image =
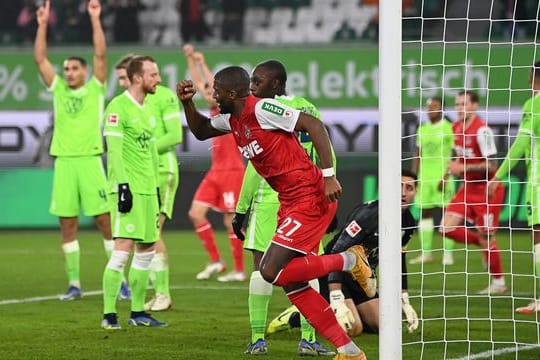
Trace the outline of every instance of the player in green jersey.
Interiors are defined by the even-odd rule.
[[[159,221],[158,157],[154,135],[157,121],[150,106],[145,103],[146,94],[155,94],[157,85],[161,82],[157,65],[150,56],[134,56],[128,64],[126,70],[130,84],[127,90],[113,99],[106,108],[105,134],[107,143],[109,191],[111,202],[111,211],[112,233],[114,240],[114,249],[103,273],[103,288],[104,314],[101,326],[106,330],[121,329],[117,316],[115,295],[121,286],[123,270],[128,261],[129,255],[135,244],[135,250],[129,273],[129,280],[132,290],[131,315],[127,323],[136,326],[163,326],[167,324],[157,321],[144,311],[146,289],[149,279],[150,265],[155,253],[155,243],[158,239]]]
[[[263,254],[269,244],[277,226],[277,214],[280,206],[277,193],[268,184],[255,170],[252,164],[248,162],[233,224],[237,237],[244,238],[244,249],[251,251],[253,255],[254,270],[250,278],[248,303],[252,334],[250,343],[245,353],[251,355],[259,355],[267,352],[265,334],[268,306],[273,289],[273,285],[264,280],[259,271],[259,264]],[[314,105],[302,97],[286,95],[285,89],[287,75],[283,64],[275,60],[270,60],[257,65],[253,71],[251,78],[251,91],[254,96],[274,98],[284,104],[310,114],[321,119],[321,115]],[[312,356],[327,355],[331,356],[335,353],[327,349],[316,340],[315,331],[302,315],[301,320],[301,340],[298,347],[298,354]],[[300,131],[298,138],[309,156],[316,164],[317,154],[308,134]],[[248,209],[250,209],[249,221],[245,235],[242,232],[241,228]],[[310,281],[310,285],[315,289],[319,289],[318,279]]]
[[[110,226],[109,208],[106,193],[106,180],[101,158],[103,151],[101,128],[105,94],[105,83],[107,76],[106,51],[106,42],[100,20],[101,6],[98,0],[89,0],[87,8],[92,26],[94,51],[93,60],[93,75],[86,82],[88,70],[85,59],[75,56],[66,59],[63,64],[64,77],[57,75],[55,69],[47,57],[47,26],[51,2],[47,0],[37,9],[36,16],[38,24],[34,48],[34,58],[40,74],[45,84],[54,96],[54,131],[49,153],[56,158],[50,212],[59,217],[63,250],[69,283],[68,291],[61,296],[60,300],[72,300],[82,297],[80,278],[80,252],[77,238],[78,220],[81,204],[86,215],[95,217],[97,226],[102,234],[107,255],[110,256],[113,245]],[[121,295],[129,297],[128,288],[124,286]]]
[[[422,253],[408,262],[411,264],[429,263],[433,261],[432,252],[432,242],[434,231],[434,216],[445,207],[453,195],[454,187],[452,181],[446,181],[448,176],[446,170],[452,154],[453,142],[453,135],[452,124],[442,115],[442,99],[438,97],[433,97],[427,100],[427,114],[429,121],[419,125],[416,138],[417,146],[416,155],[413,161],[412,171],[418,174],[419,184],[417,203],[421,211],[421,219],[419,223],[419,236],[421,240]],[[453,239],[444,238],[443,265],[453,265],[452,251],[454,247]]]
[[[154,135],[156,139],[156,145],[159,156],[159,194],[161,202],[159,225],[159,239],[155,245],[156,254],[150,266],[151,272],[150,276],[153,281],[155,296],[145,304],[145,311],[162,311],[170,309],[172,305],[169,286],[169,268],[166,247],[162,237],[164,221],[172,217],[175,196],[179,181],[179,171],[175,148],[182,140],[182,132],[178,100],[174,92],[161,85],[157,85],[155,94],[149,94],[144,101],[152,110],[157,121]],[[115,70],[120,86],[127,89],[130,84],[126,70],[127,65],[134,55],[128,55],[121,59],[115,67]]]
[[[533,92],[533,96],[526,101],[522,110],[522,118],[516,138],[509,150],[503,162],[488,185],[488,190],[490,197],[494,194],[501,181],[505,179],[521,158],[525,159],[527,172],[527,188],[528,225],[532,227],[532,234],[534,245],[534,260],[535,276],[538,283],[536,289],[536,299],[526,306],[517,308],[516,311],[522,314],[533,314],[540,311],[540,185],[539,181],[540,165],[540,60],[533,65],[529,78],[529,82]]]

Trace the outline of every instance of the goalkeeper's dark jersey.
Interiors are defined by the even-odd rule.
[[[350,213],[344,225],[333,239],[325,246],[325,254],[335,253],[339,253],[354,245],[362,245],[365,251],[368,256],[368,260],[373,270],[377,267],[379,262],[378,249],[379,245],[378,226],[378,221],[379,217],[378,212],[378,200],[357,205]],[[401,241],[403,250],[409,242],[417,225],[416,221],[408,209],[402,212],[402,236]],[[329,278],[330,282],[339,282],[340,274],[332,273]],[[405,256],[403,251],[402,262],[402,272],[406,275]],[[406,289],[406,279],[404,279],[403,288]]]

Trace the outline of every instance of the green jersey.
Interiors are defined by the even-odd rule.
[[[435,124],[428,122],[421,124],[417,131],[416,141],[420,156],[420,165],[418,177],[422,181],[428,182],[433,181],[438,181],[442,179],[446,173],[448,164],[451,158],[452,150],[454,141],[452,125],[449,121],[443,118]]]
[[[494,176],[502,180],[518,162],[521,158],[525,159],[527,170],[527,175],[529,184],[538,184],[540,171],[540,94],[537,94],[524,103],[522,114],[522,118],[516,139],[509,150],[503,162]]]
[[[50,151],[51,156],[85,156],[98,155],[103,152],[103,147],[101,129],[105,95],[105,85],[100,83],[94,76],[82,87],[75,90],[71,89],[63,78],[56,75],[49,90],[53,93],[54,115],[54,129]]]
[[[125,92],[115,97],[109,104],[105,112],[106,121],[105,128],[105,135],[107,140],[108,156],[108,178],[111,192],[117,192],[117,184],[128,183],[132,192],[142,194],[156,194],[157,180],[157,154],[154,135],[156,124],[155,118],[151,111],[150,107],[141,105],[133,98],[129,92]]]
[[[182,142],[182,130],[178,99],[175,93],[165,86],[157,85],[155,94],[147,95],[144,104],[150,107],[157,121],[154,135],[156,139],[156,145],[159,156],[159,172],[178,173],[178,163],[174,146]]]
[[[277,192],[274,191],[268,184],[255,170],[251,162],[248,162],[245,172],[241,191],[237,205],[237,212],[242,213],[246,213],[252,202],[263,203],[279,203]],[[281,96],[276,96],[275,99],[284,104],[307,113],[321,120],[320,113],[313,104],[304,98],[296,96],[290,96],[285,95]],[[299,132],[298,137],[301,144],[315,164],[318,162],[318,157],[311,140],[308,134],[304,132]],[[335,169],[336,160],[334,151],[332,148],[332,154],[334,161],[334,167]]]

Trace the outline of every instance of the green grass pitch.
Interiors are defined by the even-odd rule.
[[[102,272],[106,262],[100,235],[93,231],[82,231],[80,235],[83,289],[87,295],[79,301],[63,302],[48,298],[64,291],[67,286],[57,231],[1,231],[0,292],[0,340],[0,359],[241,359],[250,337],[247,303],[247,283],[222,284],[214,280],[203,282],[195,280],[195,275],[207,260],[199,242],[191,231],[166,231],[166,242],[169,249],[172,293],[174,304],[173,311],[155,314],[156,318],[169,322],[168,328],[133,328],[126,325],[130,307],[125,303],[119,303],[119,314],[123,329],[116,332],[106,332],[100,328],[102,305],[100,292]],[[499,359],[539,359],[538,349],[512,350],[515,344],[538,344],[539,330],[537,317],[514,314],[514,308],[528,303],[533,294],[531,241],[527,232],[513,232],[511,237],[503,231],[498,238],[503,254],[505,271],[514,274],[505,276],[511,292],[501,296],[477,296],[474,292],[488,285],[488,278],[483,269],[480,253],[457,246],[456,265],[444,269],[440,264],[441,252],[435,252],[435,263],[422,266],[408,266],[411,302],[424,321],[420,323],[419,331],[413,334],[403,333],[403,359],[466,359],[468,354]],[[299,329],[268,336],[269,350],[268,359],[297,359],[296,350],[300,335]],[[355,339],[372,359],[378,359],[378,339],[376,335],[364,334]],[[287,306],[287,301],[281,290],[276,288],[269,308],[269,319],[273,318]],[[218,232],[218,243],[227,262],[231,264],[227,240],[224,233]],[[249,271],[251,267],[251,255],[246,253],[245,260]],[[415,238],[409,248],[413,249],[419,245]],[[448,341],[441,342],[443,334]],[[437,237],[433,243],[441,244]]]

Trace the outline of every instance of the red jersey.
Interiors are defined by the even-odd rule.
[[[285,203],[300,200],[307,197],[324,197],[324,184],[321,171],[310,159],[300,144],[294,132],[294,128],[298,119],[300,111],[286,106],[273,99],[262,99],[249,95],[246,100],[242,113],[239,118],[234,117],[229,114],[222,114],[212,118],[212,125],[217,129],[224,131],[232,131],[237,144],[241,147],[243,155],[250,159],[255,169],[279,195],[280,202]]]
[[[212,138],[211,153],[211,166],[210,170],[220,171],[237,170],[244,170],[244,163],[242,159],[240,151],[232,135],[221,136]],[[217,106],[210,109],[210,115],[215,116],[219,114],[219,109]]]
[[[464,128],[464,122],[459,120],[453,123],[454,141],[454,148],[458,157],[458,161],[465,164],[472,164],[483,163],[488,157],[497,153],[497,151],[492,131],[483,120],[476,116],[466,128]],[[468,181],[489,180],[495,174],[492,172],[465,171],[463,178]]]

